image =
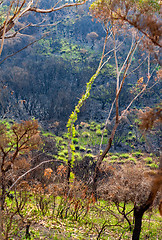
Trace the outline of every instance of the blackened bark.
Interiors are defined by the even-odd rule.
[[[26,227],[26,236],[25,234],[26,239],[29,239],[30,237],[30,231],[29,233],[30,224],[27,224]]]
[[[96,200],[97,200],[97,182],[99,175],[100,170],[99,169],[102,162],[106,155],[109,151],[112,145],[112,142],[117,128],[119,124],[119,120],[118,122],[116,122],[111,133],[111,135],[108,141],[108,143],[103,152],[102,155],[98,156],[97,162],[95,170],[93,177],[92,187],[92,191],[94,195]]]
[[[69,184],[70,175],[71,169],[71,160],[72,159],[68,160],[67,173],[67,183]]]
[[[95,174],[93,180],[92,191],[96,200],[97,200],[97,182],[99,175],[99,169],[96,165]]]
[[[161,177],[162,172],[158,172],[156,176],[153,181],[151,190],[147,200],[143,205],[139,206],[135,206],[134,208],[134,212],[135,224],[133,232],[132,240],[139,240],[142,224],[142,218],[144,213],[151,207],[153,203],[157,193],[159,189],[162,184],[162,175]]]
[[[139,240],[141,229],[142,225],[142,221],[143,213],[144,215],[143,209],[136,207],[135,206],[134,212],[135,224],[133,232],[132,240]]]
[[[1,197],[1,210],[4,210],[5,198],[6,189],[5,180],[5,171],[4,170],[0,170],[2,171],[1,174],[2,174],[1,179],[1,188],[2,192]]]

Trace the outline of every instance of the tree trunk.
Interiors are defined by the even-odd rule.
[[[142,222],[142,218],[144,213],[151,207],[153,203],[157,193],[159,189],[162,184],[162,172],[158,172],[154,177],[154,178],[151,189],[150,193],[147,200],[143,205],[139,206],[135,206],[134,208],[134,212],[135,224],[133,232],[132,240],[139,240],[141,230]]]
[[[1,192],[2,190],[1,195],[1,210],[4,210],[5,196],[6,191],[6,187],[5,183],[6,185],[5,180],[5,171],[3,170],[1,170],[1,175],[2,173],[1,180]]]
[[[68,160],[67,172],[67,176],[66,179],[69,186],[70,173],[71,171],[71,160],[72,159]]]
[[[133,232],[132,240],[139,240],[141,229],[142,224],[142,220],[143,214],[144,214],[143,209],[136,207],[135,206],[134,212],[135,224]]]
[[[99,169],[102,162],[106,155],[109,151],[112,145],[112,142],[117,128],[119,124],[119,122],[116,122],[112,130],[111,135],[108,141],[108,143],[103,152],[102,155],[99,155],[97,161],[96,168],[95,166],[95,171],[93,177],[92,187],[92,191],[94,195],[96,200],[97,200],[97,182],[99,175],[100,170]]]
[[[97,166],[96,165],[95,172],[93,179],[92,191],[96,200],[97,200],[97,182],[99,174],[99,167]]]
[[[72,158],[71,147],[70,147],[72,143],[71,139],[70,141],[69,139],[68,146],[68,157],[67,172],[66,179],[68,186],[69,184],[70,175],[71,169],[71,164]]]

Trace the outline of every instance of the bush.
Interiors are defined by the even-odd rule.
[[[139,158],[140,157],[144,155],[140,152],[135,152],[131,154],[133,155],[131,156]]]
[[[136,163],[136,159],[133,157],[129,157],[128,160],[132,162]]]
[[[96,129],[96,124],[93,120],[90,124],[90,129],[91,131],[95,131]]]
[[[81,148],[80,147],[79,145],[76,145],[75,148],[77,151]]]
[[[65,155],[69,154],[68,153],[68,151],[69,150],[66,149],[62,150],[62,153]]]
[[[75,160],[80,161],[82,160],[82,155],[81,157],[80,153],[76,153],[74,154]]]
[[[109,156],[118,156],[119,158],[120,154],[121,153],[115,153],[111,152],[110,151]]]
[[[111,155],[111,160],[115,160],[119,159],[119,157],[114,155],[112,157]]]
[[[62,145],[67,146],[67,142],[65,140],[64,142],[63,140]]]
[[[77,138],[73,138],[73,142],[74,144],[78,144],[79,140]]]
[[[80,146],[80,152],[85,152],[86,150],[86,148],[82,146]]]
[[[93,131],[97,130],[96,129],[96,127],[94,126],[90,126],[90,130]]]
[[[159,167],[156,163],[153,163],[149,164],[149,167],[154,169]]]
[[[82,132],[82,137],[88,138],[89,136],[90,138],[90,133],[86,132]]]
[[[61,157],[65,157],[66,154],[62,151],[58,153],[58,156]]]
[[[92,153],[92,150],[91,149],[87,149],[87,153]]]
[[[99,129],[97,130],[96,131],[97,136],[102,136],[102,131]]]
[[[65,133],[61,136],[65,139],[68,139],[68,135],[69,134]]]
[[[120,153],[120,158],[124,158],[128,159],[129,158],[129,154],[127,153],[122,153],[121,155]]]
[[[147,164],[151,164],[152,162],[152,158],[150,157],[145,158],[143,159]]]
[[[89,160],[93,160],[94,157],[92,153],[91,155],[90,152],[88,155],[88,152],[85,156],[85,157],[91,159]]]
[[[96,127],[97,130],[100,130],[101,129],[101,125],[99,124],[97,124]]]
[[[103,136],[106,137],[108,136],[107,132],[104,132]]]
[[[78,131],[75,131],[75,136],[77,137],[81,136],[80,135]]]

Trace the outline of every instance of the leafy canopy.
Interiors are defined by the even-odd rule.
[[[129,26],[131,25],[132,26],[144,34],[153,44],[161,47],[162,45],[160,41],[160,37],[162,32],[161,28],[160,11],[160,1],[156,0],[98,0],[91,4],[90,11],[93,17],[105,23],[109,23],[107,22],[111,21],[111,23],[116,24],[126,25],[126,22]]]

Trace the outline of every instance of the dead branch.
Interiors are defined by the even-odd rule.
[[[46,34],[47,36],[49,32],[48,32],[44,34],[41,38],[34,41],[30,43],[21,49],[12,54],[9,55],[3,59],[0,63],[1,64],[6,60],[11,57],[12,57],[18,53],[22,51],[35,43],[39,41],[45,37],[46,37]]]

